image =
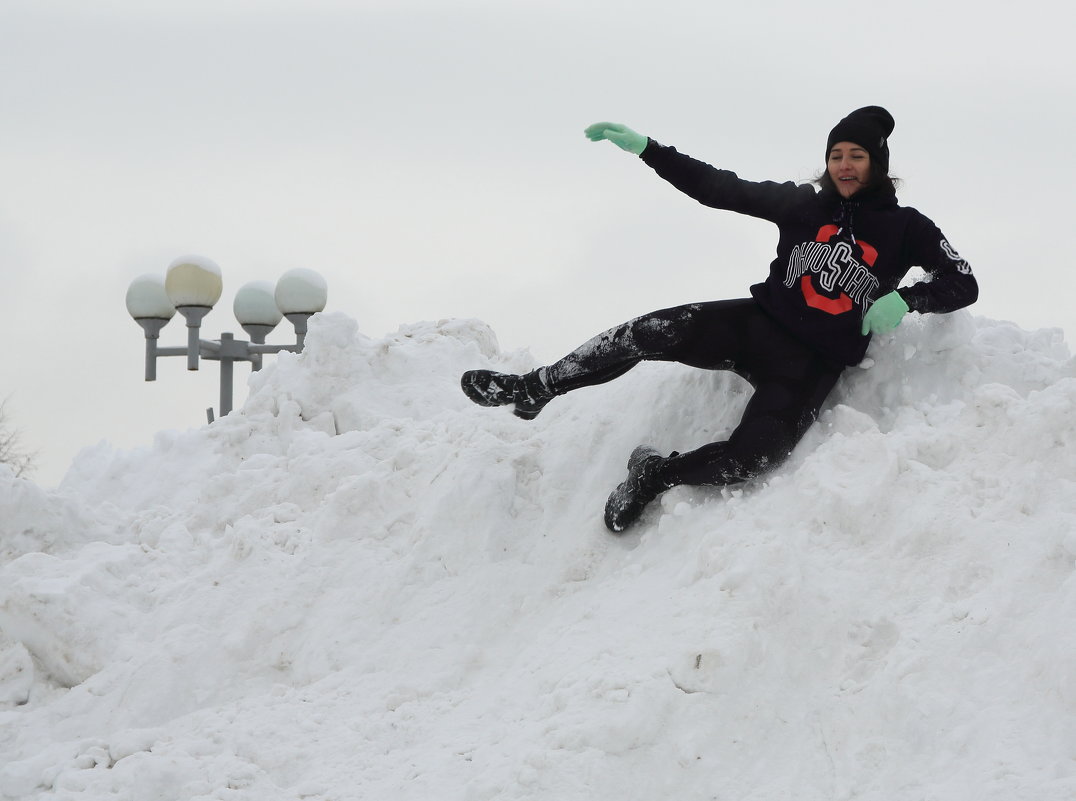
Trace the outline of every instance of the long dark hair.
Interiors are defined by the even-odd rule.
[[[892,176],[877,163],[872,160],[870,167],[869,182],[864,189],[879,189],[883,191],[895,193],[901,182],[899,178]],[[837,189],[827,169],[825,169],[812,181],[825,191],[837,193]]]

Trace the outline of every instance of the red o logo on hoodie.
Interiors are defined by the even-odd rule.
[[[808,306],[832,315],[840,315],[852,310],[854,306],[852,299],[842,291],[837,298],[831,298],[818,292],[815,286],[810,274],[804,274],[801,279],[800,286],[805,302]],[[871,267],[875,264],[878,254],[876,249],[868,243],[862,240],[856,240],[856,244],[861,248],[864,262]],[[827,243],[840,232],[840,228],[832,223],[819,228],[815,241],[821,243]]]

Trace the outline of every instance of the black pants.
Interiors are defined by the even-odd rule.
[[[557,394],[613,380],[644,360],[673,361],[698,368],[731,370],[744,378],[755,388],[740,422],[727,441],[711,443],[667,459],[658,477],[667,488],[678,485],[725,485],[748,480],[785,459],[815,419],[843,369],[820,356],[781,327],[750,298],[693,304],[652,312],[596,336],[545,370],[545,380]]]

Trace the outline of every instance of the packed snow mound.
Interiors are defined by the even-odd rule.
[[[677,488],[665,494],[628,535],[612,536],[601,525],[602,506],[635,444],[682,450],[728,435],[751,391],[736,376],[647,363],[612,383],[556,399],[533,423],[471,404],[458,389],[459,373],[478,366],[519,373],[536,365],[529,351],[503,353],[489,327],[467,319],[410,325],[383,339],[367,338],[343,315],[315,316],[303,355],[285,354],[254,377],[244,408],[197,431],[162,433],[145,449],[120,453],[103,444],[81,454],[55,493],[0,470],[0,799],[588,799],[1028,799],[1060,801],[1076,794],[1076,366],[1058,330],[1032,332],[963,313],[912,319],[872,347],[868,363],[847,371],[820,420],[786,464],[753,485],[725,489]]]

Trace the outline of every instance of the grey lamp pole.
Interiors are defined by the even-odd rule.
[[[261,368],[263,355],[283,351],[302,352],[309,318],[325,308],[327,289],[324,279],[314,271],[300,268],[286,272],[275,286],[263,281],[249,282],[237,292],[233,307],[236,318],[251,338],[249,342],[235,339],[231,332],[222,333],[220,339],[207,341],[200,338],[201,322],[219,299],[223,289],[220,268],[208,258],[187,255],[174,261],[169,267],[164,278],[150,273],[134,279],[128,288],[126,302],[129,313],[144,330],[146,342],[145,381],[155,381],[157,357],[186,356],[189,370],[199,370],[199,358],[220,362],[220,416],[228,415],[233,409],[234,361],[250,361],[253,371]],[[188,331],[186,347],[158,347],[160,332],[178,311],[185,317]],[[265,345],[266,338],[285,315],[293,325],[297,339],[294,345]],[[212,408],[206,410],[209,422],[214,421]]]

